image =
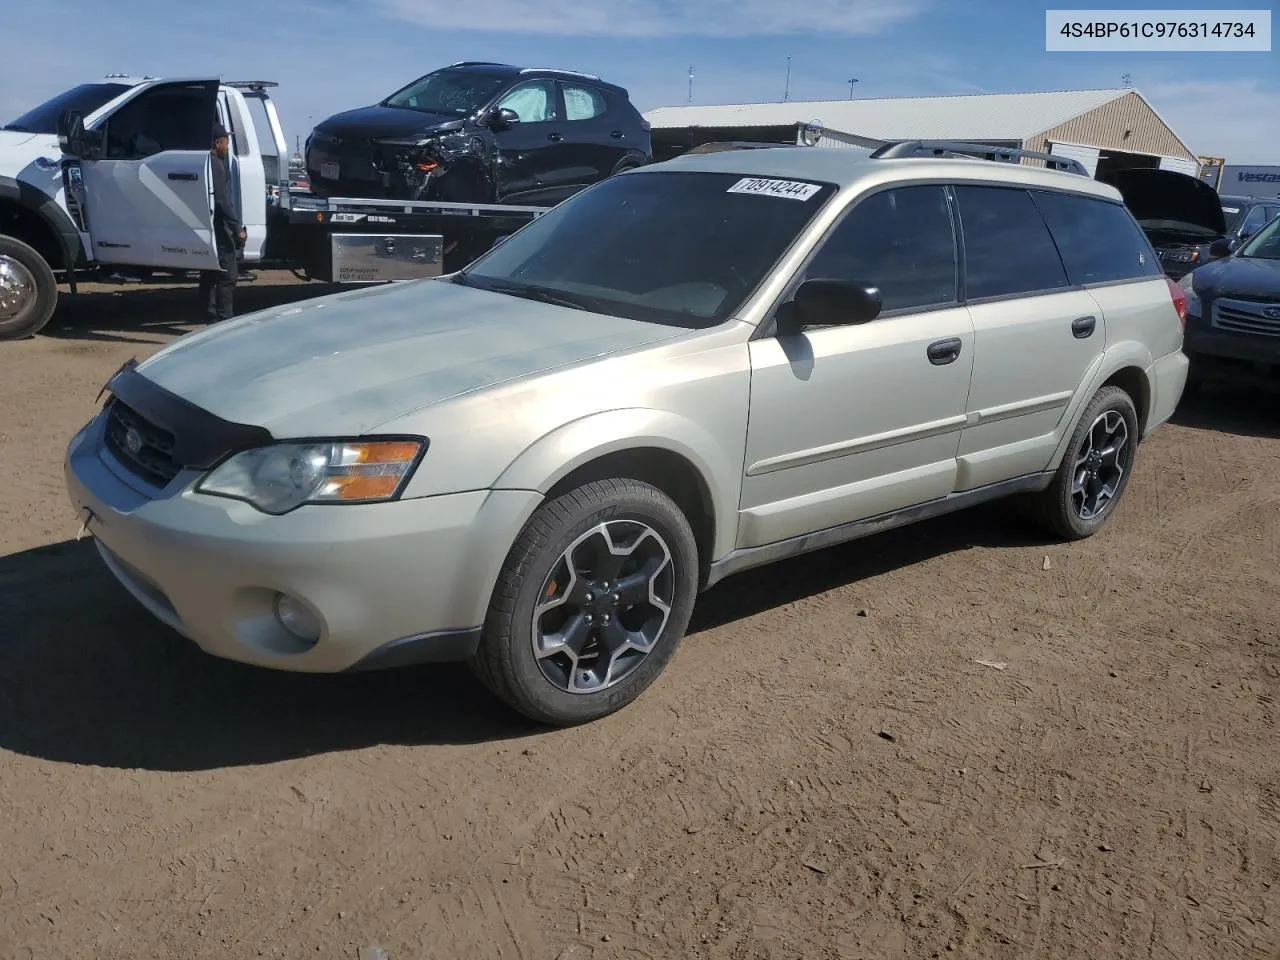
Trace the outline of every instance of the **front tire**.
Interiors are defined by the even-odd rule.
[[[590,482],[540,506],[517,538],[500,573],[472,668],[484,685],[514,709],[537,722],[566,727],[605,717],[632,702],[653,682],[673,655],[688,626],[698,587],[697,544],[687,519],[672,500],[652,485],[629,479],[616,478]]]
[[[0,236],[0,340],[13,340],[31,337],[41,330],[52,317],[57,304],[58,292],[56,278],[50,266],[36,250],[27,244],[12,237]]]
[[[1136,410],[1130,396],[1119,387],[1109,386],[1100,390],[1086,407],[1073,433],[1066,452],[1050,486],[1034,497],[1030,505],[1033,520],[1067,540],[1078,540],[1093,536],[1114,510],[1129,482],[1139,439],[1139,426]]]

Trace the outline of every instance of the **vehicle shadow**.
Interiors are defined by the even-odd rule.
[[[119,768],[184,771],[259,764],[386,743],[421,745],[465,744],[530,737],[547,731],[498,704],[459,664],[350,675],[318,676],[261,670],[209,657],[146,613],[108,574],[89,539],[38,548],[0,559],[0,607],[5,613],[0,639],[0,748],[55,761]],[[975,546],[1026,546],[1038,542],[1024,525],[998,515],[998,505],[922,524],[733,577],[706,594],[697,607],[692,632],[708,630],[783,604],[935,556]]]
[[[1280,439],[1280,389],[1260,384],[1241,385],[1219,382],[1208,382],[1198,392],[1185,394],[1171,419],[1171,423],[1191,428],[1265,439]]]
[[[81,285],[81,291],[72,297],[64,286],[54,316],[38,336],[58,339],[110,343],[155,343],[155,337],[179,336],[204,326],[204,306],[195,283],[177,284],[140,283],[112,285],[94,283]],[[235,295],[235,310],[238,315],[318,297],[350,288],[339,285],[297,281],[284,271],[263,271],[256,281],[238,283]]]

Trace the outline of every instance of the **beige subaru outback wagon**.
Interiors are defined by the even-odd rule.
[[[70,496],[113,574],[150,612],[211,654],[281,670],[332,672],[461,659],[503,700],[534,719],[566,726],[606,715],[635,699],[673,658],[699,591],[736,572],[996,498],[1017,496],[1041,522],[1067,540],[1091,536],[1118,507],[1143,439],[1170,416],[1185,385],[1184,300],[1116,193],[1065,160],[1007,152],[1012,164],[968,155],[963,146],[907,143],[864,155],[806,147],[719,151],[646,167],[605,181],[550,210],[461,271],[444,277],[355,291],[252,314],[185,337],[110,379],[105,406],[70,442],[65,469]]]

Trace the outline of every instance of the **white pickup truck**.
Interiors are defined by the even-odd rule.
[[[463,264],[544,211],[542,207],[313,197],[289,190],[286,139],[269,91],[276,84],[260,81],[230,82],[208,77],[165,79],[110,76],[99,82],[75,86],[0,128],[0,340],[30,337],[46,325],[56,309],[59,278],[75,293],[77,278],[126,267],[178,272],[218,268],[212,225],[209,137],[216,119],[230,131],[232,180],[248,237],[242,256],[246,263],[294,268],[308,278],[341,283],[383,282],[435,275]]]

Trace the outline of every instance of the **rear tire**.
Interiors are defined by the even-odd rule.
[[[55,276],[50,266],[36,250],[24,242],[8,236],[0,236],[0,340],[14,340],[32,337],[46,325],[52,317],[57,304],[58,290]]]
[[[540,506],[517,538],[498,578],[472,669],[486,687],[515,710],[540,723],[568,727],[604,717],[631,703],[656,679],[674,653],[687,628],[698,586],[697,545],[688,521],[674,502],[657,488],[635,480],[614,478],[588,483]]]
[[[1092,536],[1111,515],[1124,492],[1131,476],[1139,437],[1138,417],[1132,399],[1120,387],[1108,386],[1098,391],[1082,413],[1051,485],[1031,498],[1027,505],[1030,519],[1067,540],[1079,540]]]

